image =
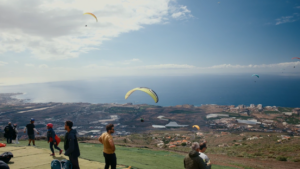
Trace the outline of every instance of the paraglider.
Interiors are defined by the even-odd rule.
[[[96,20],[98,23],[97,17],[92,13],[87,12],[83,14],[83,15],[87,14],[93,16]]]
[[[87,27],[87,25],[84,26]]]
[[[255,74],[253,74],[252,77],[255,76],[258,78],[259,78],[259,75]],[[257,82],[255,81],[254,81],[255,83]]]
[[[145,119],[141,118],[141,122],[144,122],[144,120]]]
[[[198,128],[196,129],[200,130],[200,127],[197,125],[193,125],[193,128]]]
[[[152,89],[144,87],[137,87],[139,88],[135,88],[127,92],[125,96],[125,99],[127,99],[134,91],[139,90],[144,92],[151,96],[155,102],[156,104],[158,101],[159,100],[157,95]]]

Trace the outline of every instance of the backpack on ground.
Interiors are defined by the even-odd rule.
[[[61,161],[63,169],[72,169],[72,163],[68,160],[65,159]]]
[[[13,156],[14,155],[10,152],[4,152],[4,153],[0,155],[0,160],[6,162],[4,163],[8,163]]]
[[[70,161],[65,159],[60,161],[56,159],[54,159],[53,161],[52,159],[51,165],[51,169],[72,169],[72,165]]]
[[[62,166],[61,162],[59,160],[55,159],[53,161],[52,159],[51,165],[51,169],[63,169]]]

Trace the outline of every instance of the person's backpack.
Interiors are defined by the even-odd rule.
[[[63,169],[62,166],[61,162],[59,160],[55,159],[53,161],[52,159],[51,165],[51,169]]]
[[[65,159],[61,161],[62,165],[62,168],[65,169],[72,169],[72,163],[68,160]]]
[[[10,152],[4,152],[4,153],[0,155],[0,160],[6,162],[4,163],[8,163],[13,156],[14,155]]]
[[[10,129],[9,126],[6,126],[4,130],[6,133],[9,133]]]
[[[9,130],[10,132],[9,126],[6,126],[4,129],[4,136],[6,139],[9,135]]]

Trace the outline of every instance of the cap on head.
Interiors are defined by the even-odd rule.
[[[47,125],[48,126],[46,127],[53,128],[53,124],[52,123],[48,123]]]
[[[32,117],[30,121],[35,121],[34,117],[33,119]]]

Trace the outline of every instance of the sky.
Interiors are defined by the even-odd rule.
[[[8,85],[85,79],[118,76],[189,76],[201,74],[250,74],[277,74],[283,76],[300,76],[300,60],[291,58],[300,56],[300,0],[247,0],[115,0],[25,0],[0,0],[0,85]],[[91,15],[82,15],[86,12],[91,12],[97,16],[98,22]]]

